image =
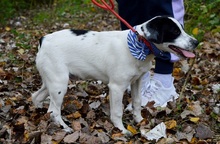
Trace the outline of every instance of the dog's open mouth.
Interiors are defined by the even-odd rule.
[[[195,54],[191,52],[184,50],[181,48],[173,45],[169,45],[169,48],[176,52],[177,53],[187,58],[194,58],[195,56]]]

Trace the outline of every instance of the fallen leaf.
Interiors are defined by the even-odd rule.
[[[128,130],[134,135],[138,133],[136,129],[133,127],[129,125],[127,125],[127,130]]]
[[[1,68],[0,69],[0,76],[6,76],[6,72]]]
[[[88,112],[86,118],[89,119],[94,119],[96,116],[95,112],[92,110]]]
[[[147,133],[145,129],[142,129],[141,131],[141,135],[147,139],[150,140],[154,140],[154,138],[157,142],[160,138],[163,138],[161,137],[167,138],[166,133],[166,126],[163,122],[159,124],[158,125],[148,132]]]
[[[178,131],[176,134],[176,138],[179,140],[187,139],[188,143],[189,142],[192,140],[194,133],[193,131],[189,133],[181,132]]]
[[[100,138],[95,136],[91,136],[85,133],[81,133],[80,136],[79,141],[80,143],[91,144],[97,144],[102,142]]]
[[[214,136],[214,132],[212,131],[211,130],[209,127],[203,124],[199,124],[196,129],[196,132],[195,137],[199,137],[197,138],[202,139],[212,138]]]
[[[188,108],[193,111],[195,116],[198,116],[202,114],[202,107],[200,106],[200,102],[198,101],[194,101],[196,102],[192,102],[192,104],[190,104],[189,103]]]
[[[76,131],[80,131],[82,127],[81,128],[81,123],[78,121],[73,121],[71,125],[72,125],[72,128]]]
[[[191,121],[195,123],[196,123],[201,119],[198,117],[191,117],[190,120]]]
[[[198,28],[194,28],[192,31],[193,35],[198,35],[199,31],[199,29]]]
[[[60,132],[56,132],[52,137],[53,141],[54,140],[58,143],[62,142],[60,141],[63,140],[64,136],[65,138],[66,132],[64,131],[58,131]]]
[[[184,110],[180,115],[182,119],[186,118],[187,116],[191,114],[194,115],[194,113],[193,112],[188,110]]]
[[[22,55],[22,53],[23,55],[25,51],[23,50],[25,49],[20,49],[16,51],[18,52],[18,53]]]
[[[76,119],[81,117],[81,113],[80,115],[79,111],[77,111],[73,113],[66,116],[66,118],[72,118]]]
[[[91,109],[96,109],[100,106],[101,102],[99,100],[94,102],[93,102],[90,104],[89,105]]]
[[[76,141],[79,137],[80,136],[80,132],[78,131],[75,132],[66,136],[63,141],[65,142],[63,143],[72,143],[76,142]]]
[[[6,31],[10,31],[12,29],[10,27],[6,26],[5,29]]]
[[[52,144],[52,136],[45,134],[44,132],[41,136],[41,144]]]
[[[174,68],[173,71],[172,75],[173,73],[173,76],[179,76],[181,72],[181,68]]]
[[[114,139],[117,137],[121,137],[125,135],[123,134],[121,132],[119,133],[112,134],[111,138]]]
[[[82,103],[77,100],[73,100],[73,104],[78,108],[76,109],[81,109],[83,105]]]
[[[40,131],[32,131],[31,133],[27,134],[26,135],[27,139],[31,140],[34,139],[35,141],[35,143],[37,143],[41,141],[41,136],[42,132]]]
[[[167,129],[172,129],[176,127],[177,123],[175,120],[169,120],[171,121],[166,121],[165,124]]]
[[[110,139],[108,135],[104,132],[99,132],[98,135],[99,138],[101,139],[102,143],[108,143]]]

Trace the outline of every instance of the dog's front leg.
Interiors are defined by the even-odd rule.
[[[141,115],[141,76],[135,83],[131,84],[131,94],[132,98],[133,114],[134,118],[137,123],[138,123],[144,118]]]
[[[126,129],[125,128],[123,125],[122,121],[123,109],[122,101],[123,97],[123,94],[126,88],[126,86],[122,86],[114,83],[109,83],[108,85],[109,89],[110,99],[110,115],[112,116],[110,116],[112,123],[113,121],[114,126],[120,128],[118,129],[122,130],[123,135],[124,134],[130,135],[130,132]]]

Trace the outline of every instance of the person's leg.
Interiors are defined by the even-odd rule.
[[[183,4],[183,0],[165,0],[167,1],[161,0],[141,0],[137,1],[129,0],[123,1],[125,0],[117,0],[119,9],[119,12],[120,16],[124,18],[130,25],[134,26],[142,23],[154,17],[154,16],[163,15],[170,16],[174,17],[181,22],[183,22],[184,9]],[[177,98],[179,96],[178,95],[173,84],[173,80],[174,80],[172,76],[173,67],[173,63],[170,61],[174,61],[178,60],[178,57],[171,54],[170,55],[171,59],[170,60],[164,60],[160,58],[156,58],[155,61],[156,61],[154,75],[151,79],[150,74],[150,73],[145,74],[144,79],[143,77],[142,98],[142,106],[144,106],[150,101],[155,101],[155,106],[166,106],[166,103],[173,98]],[[128,28],[122,23],[121,22],[121,27],[123,30]],[[175,60],[172,60],[173,56]]]
[[[145,85],[143,85],[142,92],[142,97],[143,103],[142,101],[142,106],[146,105],[148,101],[155,101],[155,105],[153,106],[166,106],[167,102],[172,100],[178,98],[179,95],[176,92],[176,90],[173,84],[174,79],[172,76],[173,66],[173,62],[177,61],[180,59],[175,55],[171,53],[170,52],[171,57],[170,61],[167,61],[160,58],[156,58],[155,61],[155,67],[154,74],[153,78],[150,81],[150,83],[145,83]],[[170,1],[170,3],[166,1],[163,2],[168,4],[166,5],[161,5],[166,11],[168,15],[173,15],[174,19],[175,18],[183,25],[184,8],[183,1],[184,0],[174,0]]]

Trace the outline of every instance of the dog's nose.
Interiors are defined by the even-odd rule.
[[[194,48],[195,48],[199,45],[199,41],[197,40],[192,40],[191,42]]]

